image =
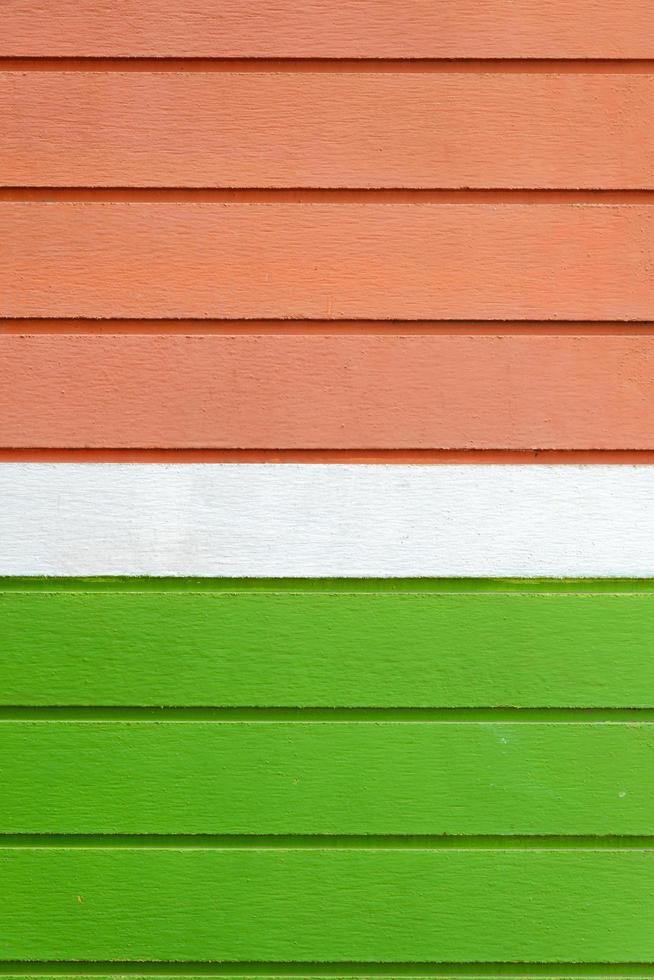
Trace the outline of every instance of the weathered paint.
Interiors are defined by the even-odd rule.
[[[654,209],[646,205],[304,204],[267,204],[43,203],[0,203],[0,231],[6,243],[6,257],[0,268],[0,315],[52,317],[288,317],[410,319],[436,318],[641,320],[654,318],[651,269],[654,258]]]
[[[452,593],[455,583],[428,583],[419,579],[404,584],[393,579],[383,583],[272,582],[260,584],[244,582],[79,582],[1,583],[0,705],[93,705],[427,707],[654,707],[654,659],[650,654],[654,623],[654,592],[631,592],[640,583],[539,583],[528,579],[517,593],[515,583],[468,581]],[[565,586],[573,591],[552,593],[546,590]]]
[[[0,103],[5,114],[0,179],[3,185],[70,186],[226,187],[615,188],[654,188],[654,138],[650,108],[654,98],[653,74],[528,74],[522,74],[295,73],[163,72],[0,72]]]
[[[534,449],[654,449],[654,338],[628,336],[232,336],[0,336],[0,445],[10,447],[208,448],[389,449],[397,448]]]
[[[56,17],[48,16],[39,0],[4,0],[1,55],[155,56],[417,58],[627,58],[652,57],[651,37],[654,30],[654,13],[648,0],[632,0],[627,6],[615,0],[552,0],[546,6],[539,0],[443,0],[412,0],[410,6],[397,0],[308,0],[300,5],[291,0],[242,4],[241,0],[187,0],[181,9],[176,0],[123,0],[119,3],[94,0],[58,0]]]
[[[0,469],[0,575],[49,575],[298,576],[303,577],[348,576],[653,576],[654,563],[649,530],[654,520],[654,468],[646,466],[522,466],[246,465],[5,464]]]

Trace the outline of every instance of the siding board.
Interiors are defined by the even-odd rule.
[[[428,319],[654,319],[654,292],[650,284],[654,256],[654,209],[647,206],[571,205],[512,205],[300,204],[296,205],[3,203],[0,207],[0,230],[6,241],[6,258],[0,269],[0,315],[12,317],[232,317]]]
[[[215,592],[85,592],[58,592],[56,580],[39,592],[0,591],[0,619],[2,623],[0,703],[7,705],[89,705],[427,707],[654,707],[654,660],[651,656],[651,638],[654,627],[654,594],[598,594],[594,582],[578,593],[539,594],[537,582],[517,594],[505,593],[500,582],[492,593],[474,593],[474,582],[464,594],[423,594],[418,580],[403,594],[347,591],[279,592],[239,592],[239,582]]]
[[[48,721],[2,721],[3,797],[0,832],[27,834],[281,834],[594,835],[651,834],[654,829],[654,724],[457,722],[307,721],[280,722]]]
[[[4,464],[0,469],[0,575],[122,575],[266,577],[353,577],[432,576],[439,577],[566,576],[653,577],[654,564],[649,531],[654,520],[654,468],[647,466],[449,465],[71,464]]]
[[[0,911],[4,956],[16,960],[239,961],[510,962],[641,963],[654,960],[653,850],[364,850],[252,850],[124,848],[51,848],[1,849],[0,860],[6,892]]]
[[[654,337],[570,336],[87,336],[0,336],[0,440],[4,447],[128,448],[377,449],[654,449]]]
[[[64,72],[0,72],[0,102],[5,112],[0,182],[5,185],[72,186],[351,188],[654,188],[654,132],[651,124],[654,76],[607,74],[375,74]]]
[[[410,5],[394,0],[338,0],[313,0],[299,5],[289,0],[244,4],[238,0],[223,0],[218,6],[210,0],[188,0],[181,6],[173,0],[121,0],[120,4],[90,0],[57,0],[57,17],[52,17],[39,0],[6,0],[3,9],[3,37],[0,54],[18,56],[153,56],[413,58],[651,58],[654,15],[649,0],[633,0],[627,6],[614,0],[553,0],[545,6],[538,0],[439,0],[414,0]]]

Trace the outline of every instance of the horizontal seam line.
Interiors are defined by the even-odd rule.
[[[391,834],[169,834],[144,833],[140,834],[104,833],[82,834],[0,833],[0,849],[122,849],[245,850],[424,850],[432,851],[458,850],[654,850],[654,835],[578,834],[551,835]]]
[[[79,447],[0,447],[0,463],[64,463],[72,461],[91,464],[117,462],[146,465],[202,463],[209,464],[231,463],[280,465],[296,464],[441,465],[633,465],[648,466],[654,464],[654,449],[540,449],[516,450],[494,449],[293,449],[225,449],[203,448],[144,448],[136,446],[127,448],[104,447],[91,448]]]
[[[308,578],[285,577],[243,578],[236,577],[96,576],[0,576],[0,592],[47,592],[53,594],[76,592],[167,594],[239,595],[253,593],[308,595],[331,593],[361,595],[437,596],[463,594],[482,596],[582,595],[588,597],[610,594],[639,596],[654,593],[654,578],[606,577],[575,578],[519,577],[473,578],[421,577],[375,578],[315,576]]]
[[[0,203],[53,203],[213,204],[277,204],[296,205],[325,204],[361,206],[384,203],[392,204],[473,205],[524,206],[551,205],[626,206],[642,203],[654,205],[654,188],[592,188],[582,189],[552,188],[467,188],[369,187],[361,186],[339,187],[255,187],[229,186],[217,187],[159,186],[24,186],[1,184],[0,189]]]
[[[579,977],[654,977],[654,964],[633,962],[619,964],[567,962],[549,963],[507,962],[483,963],[465,962],[453,963],[424,961],[415,963],[397,962],[344,962],[289,961],[281,962],[262,961],[240,962],[218,961],[49,961],[5,961],[0,962],[0,975],[18,974],[23,975],[101,975],[110,974],[145,975],[272,976],[293,976],[336,977],[352,976],[381,977],[407,976],[444,977]]]
[[[348,723],[463,724],[654,724],[654,707],[605,708],[599,707],[537,707],[525,708],[501,706],[475,707],[424,707],[401,706],[391,707],[249,706],[110,706],[0,705],[0,722],[131,722],[166,721],[174,722],[259,723]]]
[[[284,56],[161,55],[42,55],[15,54],[0,56],[0,71],[104,71],[108,72],[149,71],[283,72],[336,73],[380,73],[387,72],[410,73],[432,72],[527,73],[647,73],[654,70],[654,60],[650,57],[527,57],[408,57]]]

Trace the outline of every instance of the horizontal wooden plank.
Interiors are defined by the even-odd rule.
[[[50,72],[0,72],[0,103],[5,113],[0,182],[5,185],[76,186],[277,187],[542,188],[654,188],[654,134],[650,125],[654,75],[584,74],[398,74],[326,73]]]
[[[270,577],[514,576],[653,577],[654,559],[646,530],[654,519],[654,468],[647,466],[376,465],[252,464],[7,464],[0,467],[0,575],[117,575]]]
[[[455,6],[448,0],[413,0],[409,8],[397,0],[338,0],[312,0],[299,6],[289,0],[279,0],[274,4],[243,4],[236,0],[223,0],[218,7],[208,0],[184,3],[182,8],[171,0],[129,0],[100,4],[95,0],[58,0],[56,18],[49,17],[39,0],[5,0],[1,55],[293,57],[490,58],[550,57],[571,58],[624,58],[653,57],[654,12],[648,0],[633,0],[626,7],[615,0],[554,0],[545,7],[537,0],[458,0]]]
[[[461,594],[333,592],[228,592],[58,592],[54,581],[42,592],[0,592],[0,619],[2,623],[0,704],[13,705],[92,705],[424,707],[546,706],[563,707],[654,707],[654,660],[650,652],[654,623],[654,594],[591,594],[554,594],[490,592]]]
[[[654,337],[623,336],[103,336],[0,336],[0,446],[18,447],[386,449],[390,448],[539,449],[654,449]]]
[[[650,283],[654,256],[654,209],[647,206],[593,205],[287,204],[173,204],[5,203],[0,206],[0,231],[6,243],[6,259],[0,267],[0,316],[71,317],[274,317],[414,319],[654,319],[654,293]]]
[[[5,892],[0,917],[4,956],[8,959],[231,961],[394,961],[647,962],[654,959],[654,851],[486,850],[270,850],[21,848],[0,850]]]
[[[0,813],[0,833],[45,834],[298,834],[645,835],[654,834],[654,724],[418,721],[249,721],[35,721],[1,722],[3,801]]]

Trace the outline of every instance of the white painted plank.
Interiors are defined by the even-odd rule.
[[[654,467],[586,465],[308,465],[4,464],[0,469],[0,575],[338,576],[650,576],[654,574]]]

